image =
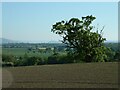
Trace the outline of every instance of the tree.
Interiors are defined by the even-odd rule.
[[[119,61],[120,59],[120,50],[119,50],[117,51],[116,52],[114,58],[114,59]]]
[[[15,58],[13,55],[4,55],[3,53],[2,57],[2,61],[5,62],[14,62]]]
[[[72,18],[68,21],[64,21],[58,22],[55,24],[53,26],[51,30],[54,33],[58,34],[62,37],[63,37],[62,43],[63,42],[69,49],[69,54],[70,54],[75,57],[73,58],[77,60],[75,61],[78,62],[81,60],[86,62],[90,62],[94,61],[95,62],[104,61],[104,58],[108,57],[107,56],[105,52],[106,51],[106,47],[103,45],[105,40],[106,40],[106,39],[102,37],[102,32],[104,28],[103,26],[103,29],[99,32],[97,28],[96,32],[94,32],[92,31],[94,27],[91,25],[92,21],[96,19],[96,18],[91,15],[91,16],[82,17],[82,19],[81,20],[77,18]]]

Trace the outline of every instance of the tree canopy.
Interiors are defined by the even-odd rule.
[[[97,18],[91,15],[89,16],[83,17],[80,19],[76,18],[72,18],[68,21],[66,21],[56,22],[53,26],[51,30],[54,33],[58,34],[62,37],[63,37],[62,43],[63,42],[69,49],[69,54],[71,54],[74,58],[76,61],[77,62],[81,61],[90,62],[97,62],[101,61],[100,62],[105,60],[106,57],[107,59],[106,50],[107,49],[104,45],[104,41],[107,39],[102,37],[102,32],[104,28],[103,26],[103,29],[99,31],[98,29],[95,31],[93,31],[94,26],[90,25],[92,24],[92,22]]]

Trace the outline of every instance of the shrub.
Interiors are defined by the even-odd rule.
[[[5,62],[13,62],[15,59],[16,58],[12,55],[2,55],[2,61]]]
[[[14,63],[12,62],[3,62],[2,65],[2,67],[9,67],[14,66]]]
[[[65,55],[61,55],[60,54],[58,63],[63,64],[69,63],[73,63],[74,61],[74,60],[71,56]]]
[[[45,60],[39,57],[37,57],[36,65],[44,65],[45,64]]]
[[[25,59],[24,64],[26,66],[35,65],[37,61],[37,57],[27,57],[29,58]]]
[[[47,64],[57,64],[58,62],[58,55],[54,55],[54,54],[50,56],[49,55],[47,62]]]

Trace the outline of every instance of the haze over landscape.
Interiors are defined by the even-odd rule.
[[[97,29],[97,27],[101,30],[104,25],[105,27],[103,32],[103,36],[107,39],[107,42],[114,42],[118,41],[118,23],[117,25],[118,19],[118,12],[117,10],[118,6],[117,2],[107,2],[97,3],[99,2],[83,3],[85,2],[69,3],[62,2],[60,3],[56,2],[56,3],[50,2],[42,3],[44,2],[34,3],[26,2],[22,3],[13,2],[9,3],[5,2],[7,3],[2,3],[2,37],[8,39],[23,42],[59,42],[59,40],[61,40],[60,36],[52,33],[51,31],[52,25],[59,21],[64,20],[68,20],[73,17],[81,19],[82,16],[91,15],[95,16],[96,18],[96,19],[93,23],[93,24]],[[1,3],[0,5],[1,7]]]

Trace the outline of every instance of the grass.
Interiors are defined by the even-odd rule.
[[[11,55],[22,56],[27,52],[27,49],[25,48],[3,48],[2,51],[3,54]]]
[[[53,54],[51,53],[43,53],[35,52],[35,53],[32,51],[28,53],[28,52],[27,48],[3,48],[2,50],[2,54],[9,55],[20,56],[24,56],[25,54],[25,53],[29,56],[40,56],[42,58],[47,57]]]
[[[114,62],[110,62],[108,63],[82,63],[74,64],[52,65],[31,66],[17,67],[15,67],[3,68],[3,88],[5,87],[14,88],[117,88],[118,80],[118,63]]]

